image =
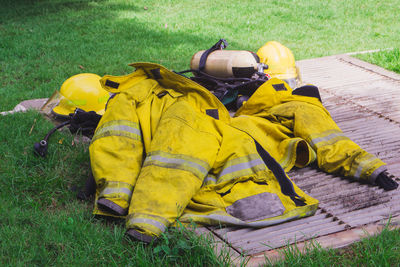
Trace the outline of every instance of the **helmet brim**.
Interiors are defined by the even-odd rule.
[[[75,113],[74,112],[76,108],[76,107],[69,105],[66,99],[61,99],[59,103],[56,107],[53,108],[52,112],[57,115],[62,116],[67,116],[71,113]]]
[[[59,116],[67,116],[70,114],[75,112],[76,106],[70,105],[67,99],[61,99],[61,100],[57,106],[53,108],[52,113]],[[103,109],[99,110],[93,110],[94,111],[99,115],[104,115],[105,110]],[[85,110],[84,108],[80,108],[83,110],[87,112],[92,111],[92,110]]]

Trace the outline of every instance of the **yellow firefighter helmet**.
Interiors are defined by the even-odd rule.
[[[52,112],[59,116],[67,116],[71,113],[74,113],[75,109],[79,108],[85,111],[94,111],[100,115],[104,114],[105,107],[106,103],[109,98],[109,93],[103,89],[100,83],[101,76],[91,73],[81,73],[73,76],[67,79],[62,85],[59,92],[57,90],[51,98],[57,98],[57,105],[52,110]]]
[[[261,62],[269,66],[264,72],[268,74],[272,77],[278,78],[287,82],[293,89],[300,86],[301,81],[298,69],[295,64],[295,59],[293,54],[290,49],[278,42],[274,41],[269,41],[260,48],[257,52]]]

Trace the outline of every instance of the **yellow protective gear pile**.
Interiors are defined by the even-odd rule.
[[[178,218],[182,223],[192,221],[202,224],[220,224],[262,227],[314,214],[319,201],[303,193],[284,173],[294,166],[302,167],[316,160],[323,170],[372,181],[384,167],[384,163],[364,151],[342,134],[318,99],[314,97],[295,95],[286,83],[278,79],[272,79],[262,85],[238,111],[235,118],[231,118],[227,109],[218,99],[202,86],[157,64],[145,63],[135,63],[136,72],[125,76],[104,76],[101,81],[104,88],[115,95],[109,102],[90,145],[91,166],[97,185],[94,214],[116,216],[110,210],[100,209],[98,203],[105,199],[121,212],[117,214],[126,217],[126,227],[146,236],[157,237]]]

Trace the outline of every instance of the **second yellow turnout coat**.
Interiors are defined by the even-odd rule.
[[[156,237],[177,220],[210,225],[217,224],[262,227],[314,214],[319,202],[301,191],[286,174],[293,166],[303,167],[315,161],[322,170],[373,182],[377,175],[385,169],[384,163],[361,149],[341,132],[319,100],[311,96],[295,95],[286,83],[277,79],[272,79],[262,85],[236,113],[235,117],[231,118],[226,108],[215,96],[202,86],[159,65],[148,63],[131,64],[137,71],[125,76],[104,76],[101,81],[104,88],[115,95],[109,102],[90,145],[91,166],[97,185],[94,214],[126,216],[126,227],[147,236]],[[117,215],[96,205],[105,199],[120,211]]]

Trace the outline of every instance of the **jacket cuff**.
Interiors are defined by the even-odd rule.
[[[384,166],[381,166],[374,170],[372,174],[371,174],[369,178],[369,182],[373,185],[376,185],[375,180],[376,182],[376,179],[379,175],[380,174],[385,171],[387,170],[387,166],[386,165],[382,165]]]

